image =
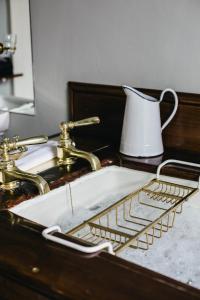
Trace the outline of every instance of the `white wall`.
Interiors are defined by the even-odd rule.
[[[36,105],[36,117],[12,115],[10,134],[18,134],[26,136],[44,133],[51,134],[58,132],[58,122],[67,119],[66,84],[68,80],[110,84],[129,84],[140,87],[164,89],[169,86],[177,90],[200,93],[200,78],[199,74],[200,66],[200,0],[194,0],[100,0],[31,0],[32,33]]]

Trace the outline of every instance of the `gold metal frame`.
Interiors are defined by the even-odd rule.
[[[98,244],[104,241],[110,241],[116,254],[128,247],[146,250],[151,246],[156,238],[161,238],[163,234],[173,227],[176,214],[181,213],[183,203],[196,192],[199,188],[194,188],[157,179],[153,179],[143,187],[136,191],[130,194],[83,223],[66,233],[93,244]]]

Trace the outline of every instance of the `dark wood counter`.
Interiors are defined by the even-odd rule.
[[[5,211],[0,213],[0,236],[1,240],[0,263],[0,289],[1,299],[78,299],[90,299],[94,300],[103,299],[170,299],[200,299],[200,292],[196,289],[139,266],[103,252],[92,255],[85,255],[78,252],[45,240],[41,235],[43,227],[30,222],[9,212]],[[130,160],[114,151],[113,147],[107,147],[99,151],[99,155],[106,164],[114,162],[132,168],[140,168],[151,171],[155,169],[157,160],[151,159],[153,164],[146,163],[145,159],[132,159]],[[47,170],[46,177],[50,176],[52,170]],[[84,174],[88,170],[86,166],[82,168]],[[168,172],[173,173],[173,169],[168,167]],[[184,171],[184,178],[189,173]],[[77,174],[80,176],[81,172]]]

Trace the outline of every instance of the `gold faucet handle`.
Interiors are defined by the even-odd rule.
[[[4,138],[2,142],[0,144],[0,149],[2,153],[2,157],[3,161],[7,161],[10,159],[10,155],[13,160],[19,159],[22,156],[23,152],[27,151],[27,147],[25,146],[32,145],[45,143],[48,141],[48,137],[46,136],[38,136],[20,140],[18,136],[16,136],[11,139],[7,138]]]
[[[48,141],[48,137],[46,136],[34,136],[36,137],[32,137],[21,140],[17,140],[15,143],[15,147],[17,148],[30,145],[41,144],[46,143]]]
[[[66,122],[61,122],[60,125],[61,134],[60,137],[61,144],[65,147],[66,147],[73,144],[74,145],[73,141],[70,138],[69,131],[74,128],[77,127],[86,126],[90,125],[99,124],[100,122],[100,118],[95,116],[95,117],[88,118],[73,122],[74,121]]]
[[[18,150],[19,149],[29,145],[32,145],[45,143],[48,141],[48,137],[46,136],[40,136],[32,137],[25,139],[19,140],[19,136],[16,136],[11,139],[7,138],[4,138],[1,144],[0,143],[0,148],[3,149],[6,147],[8,151]]]
[[[100,118],[96,116],[94,117],[88,118],[73,122],[72,123],[72,124],[73,127],[71,128],[78,127],[91,125],[98,124],[100,123]]]
[[[77,121],[63,122],[60,123],[60,128],[62,132],[66,132],[76,127],[87,126],[97,124],[101,123],[100,122],[100,118],[95,116],[95,117],[88,118]]]

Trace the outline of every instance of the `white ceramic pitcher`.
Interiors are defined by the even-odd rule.
[[[140,157],[150,157],[159,155],[163,153],[162,130],[167,126],[174,116],[177,110],[178,106],[178,99],[177,95],[174,90],[168,88],[163,91],[162,92],[159,100],[153,97],[146,95],[131,87],[124,85],[123,88],[127,97],[122,132],[120,150],[121,153],[131,156]],[[165,92],[170,92],[173,94],[175,103],[174,108],[170,116],[165,123],[161,126],[160,113],[160,103],[163,99]]]

